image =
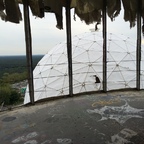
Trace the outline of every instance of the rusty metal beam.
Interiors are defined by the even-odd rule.
[[[103,8],[102,15],[103,29],[103,91],[106,92],[107,92],[107,23],[106,8],[106,0],[103,0]]]
[[[67,0],[66,7],[66,27],[67,41],[67,47],[68,61],[68,67],[69,81],[69,95],[72,96],[73,94],[73,79],[72,64],[72,47],[71,32],[71,17],[70,4],[70,0]]]
[[[29,13],[28,0],[23,0],[24,12],[24,24],[25,34],[26,50],[27,65],[28,69],[28,80],[29,90],[30,100],[31,104],[34,104],[34,91],[33,76],[33,69],[32,54],[32,46],[31,31],[30,22]]]
[[[136,58],[136,86],[137,90],[140,90],[140,78],[141,64],[141,0],[138,0],[138,5],[137,20],[137,43]]]

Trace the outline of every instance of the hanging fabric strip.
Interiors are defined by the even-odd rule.
[[[144,0],[142,0],[142,6],[141,4],[142,14],[143,19],[144,17]]]
[[[101,18],[102,12],[101,10],[97,11],[99,10],[95,10],[89,13],[83,14],[79,14],[76,10],[75,12],[79,18],[83,21],[88,25],[93,23],[96,22],[100,23],[101,22]]]
[[[141,3],[141,11],[142,23],[142,33],[144,37],[144,0],[142,0]]]
[[[4,0],[0,0],[0,11],[4,10],[5,8],[3,1]]]
[[[62,6],[62,1],[58,1],[56,2],[53,0],[44,0],[44,5],[46,13],[47,12],[51,12],[55,13],[56,18],[57,22],[57,23],[56,27],[60,29],[63,29],[63,21],[62,10],[63,4]]]
[[[19,20],[21,20],[21,14],[18,4],[14,1],[16,0],[5,0],[6,13],[7,17],[6,15],[6,21],[14,22],[15,23],[19,23]]]
[[[113,22],[113,19],[119,15],[121,10],[121,1],[119,0],[107,0],[107,13],[108,15],[111,19]]]
[[[85,21],[86,24],[90,24],[96,22],[100,22],[101,20],[102,14],[103,2],[102,0],[93,0],[89,1],[85,0],[72,0],[71,3],[71,7],[74,7],[75,8],[75,12],[82,21]]]
[[[41,18],[44,17],[44,5],[43,0],[29,0],[29,5],[33,15]]]
[[[136,16],[138,5],[138,0],[122,0],[123,5],[124,9],[124,19],[125,21],[129,21],[130,23],[130,28],[135,26]]]
[[[19,19],[20,22],[22,19],[22,14],[20,10],[19,4],[17,2],[16,4],[16,8]]]
[[[72,0],[71,3],[71,7],[76,9],[77,13],[82,14],[90,13],[91,12],[95,10],[99,10],[103,8],[102,7],[103,1],[101,0],[90,0],[92,1],[84,0]]]

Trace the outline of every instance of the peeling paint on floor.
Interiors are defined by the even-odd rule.
[[[71,144],[72,142],[72,140],[67,138],[61,139],[63,138],[58,138],[60,139],[57,139],[58,144]]]
[[[143,118],[144,116],[144,109],[140,109],[134,108],[129,105],[127,101],[125,101],[125,105],[119,107],[117,106],[105,106],[101,108],[92,110],[90,109],[89,109],[86,111],[90,114],[94,114],[93,113],[99,114],[101,115],[101,119],[99,121],[107,120],[109,119],[113,119],[120,123],[121,124],[125,123],[125,122],[131,118]]]
[[[33,132],[26,135],[27,136],[22,136],[17,138],[12,141],[12,143],[17,143],[26,141],[35,137],[39,135],[38,134],[37,132]]]

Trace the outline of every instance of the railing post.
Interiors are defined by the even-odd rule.
[[[140,78],[141,64],[141,0],[138,0],[138,5],[137,20],[137,42],[136,57],[136,86],[137,90],[140,90]]]
[[[107,92],[107,23],[106,8],[106,0],[103,0],[103,8],[102,15],[103,29],[103,91],[106,92]]]
[[[34,92],[33,77],[33,71],[32,56],[32,47],[31,32],[30,22],[29,13],[28,0],[23,0],[24,10],[24,24],[25,34],[26,50],[27,65],[28,69],[28,80],[29,90],[30,100],[31,104],[34,104]]]
[[[67,0],[66,3],[66,26],[67,40],[67,47],[68,61],[68,67],[69,81],[69,95],[72,96],[73,94],[73,80],[72,65],[72,48],[71,33],[71,19],[70,4],[70,0]]]

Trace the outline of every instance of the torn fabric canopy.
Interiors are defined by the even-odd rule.
[[[101,14],[103,6],[103,1],[101,0],[93,0],[89,1],[85,0],[72,0],[71,3],[71,7],[75,8],[75,12],[82,21],[85,21],[86,24],[90,24],[94,22],[100,22],[101,20],[102,15]]]

